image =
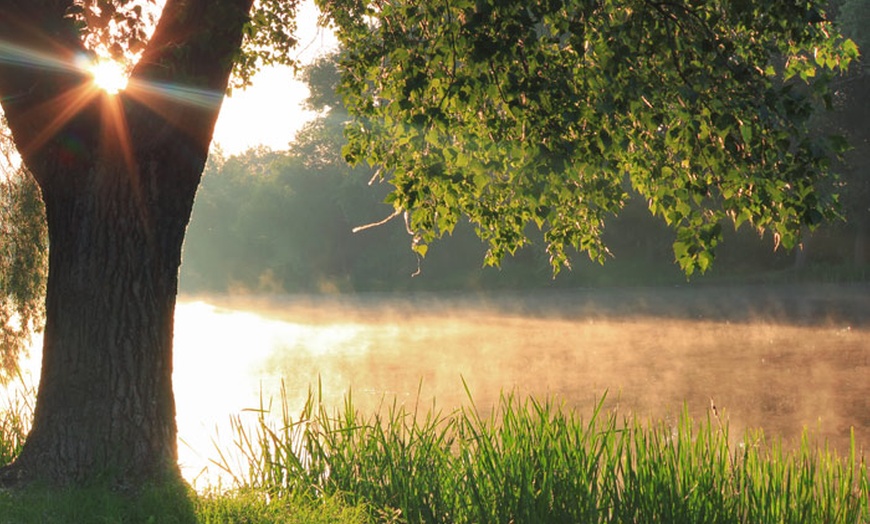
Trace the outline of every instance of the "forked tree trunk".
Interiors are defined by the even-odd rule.
[[[32,430],[17,461],[0,472],[0,486],[38,480],[60,485],[102,483],[131,487],[178,476],[175,411],[172,386],[172,346],[174,310],[182,241],[219,109],[252,0],[167,0],[157,29],[132,76],[130,89],[116,98],[96,92],[84,74],[68,67],[46,68],[44,64],[72,64],[83,49],[74,25],[65,15],[72,1],[30,0],[23,2],[0,2],[0,42],[21,56],[0,62],[0,99],[19,150],[42,190],[47,216],[50,246],[43,361]],[[42,61],[31,65],[32,56]]]

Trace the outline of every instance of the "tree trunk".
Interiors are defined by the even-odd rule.
[[[0,100],[22,157],[39,184],[45,204],[50,244],[42,370],[32,429],[18,459],[0,472],[0,486],[39,480],[56,485],[79,485],[97,482],[131,488],[178,477],[175,411],[172,384],[172,346],[174,307],[183,238],[221,102],[252,0],[167,0],[159,24],[131,78],[130,89],[115,97],[97,92],[85,74],[70,67],[53,69],[29,66],[27,56],[53,57],[54,63],[69,63],[83,50],[77,31],[65,14],[70,2],[30,0],[0,4],[0,39],[11,49],[24,49],[23,60],[0,61]]]
[[[171,379],[173,320],[181,246],[193,195],[177,196],[177,209],[171,213],[163,206],[155,206],[126,171],[103,160],[88,173],[75,178],[90,180],[89,187],[77,190],[74,198],[69,198],[67,188],[50,186],[44,190],[50,242],[50,256],[42,369],[33,427],[15,467],[25,478],[33,475],[53,482],[78,483],[105,475],[121,483],[177,474],[175,413]],[[182,163],[182,159],[172,156],[167,148],[161,148],[165,161]]]
[[[5,476],[16,481],[37,478],[60,484],[88,482],[106,477],[115,483],[129,484],[176,475],[176,429],[172,381],[172,351],[173,319],[182,241],[206,151],[192,142],[181,130],[166,127],[144,107],[120,96],[115,102],[98,101],[80,112],[76,123],[93,121],[123,107],[124,120],[136,124],[130,131],[143,132],[156,125],[164,127],[157,139],[142,139],[134,146],[103,136],[99,144],[83,144],[101,153],[79,167],[63,163],[62,173],[48,174],[49,166],[58,165],[56,153],[35,159],[43,165],[42,177],[50,246],[42,370],[32,430],[18,459]]]

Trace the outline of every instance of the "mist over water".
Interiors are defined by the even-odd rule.
[[[175,383],[178,412],[181,462],[189,479],[197,477],[215,454],[213,439],[229,447],[228,416],[260,406],[260,395],[277,400],[283,380],[294,413],[300,410],[310,388],[321,387],[325,403],[339,409],[350,390],[355,406],[368,414],[394,399],[412,408],[418,401],[425,410],[433,404],[445,413],[469,402],[463,379],[480,411],[489,412],[503,390],[539,397],[552,396],[585,414],[607,393],[606,408],[642,418],[674,422],[685,404],[693,418],[706,418],[712,401],[730,425],[731,436],[739,439],[747,428],[762,428],[768,438],[782,439],[787,447],[795,445],[803,429],[846,454],[852,427],[859,447],[868,448],[870,438],[870,285],[847,286],[705,287],[584,290],[527,293],[394,295],[231,297],[212,297],[206,300],[181,300],[177,309]]]
[[[434,405],[445,414],[470,402],[463,386],[464,379],[478,409],[488,414],[502,391],[526,395],[558,397],[568,407],[587,415],[606,392],[605,408],[646,420],[674,422],[685,405],[695,419],[705,419],[713,402],[730,426],[732,439],[741,439],[746,429],[763,429],[767,438],[782,439],[787,448],[795,446],[803,430],[846,455],[852,427],[859,449],[870,450],[870,284],[832,285],[586,289],[524,293],[391,295],[228,297],[180,298],[176,311],[174,379],[179,433],[179,458],[184,476],[198,488],[225,478],[210,460],[218,458],[215,443],[225,450],[233,447],[229,418],[236,414],[253,424],[257,415],[245,411],[278,402],[283,381],[293,414],[300,411],[310,388],[321,387],[324,403],[339,410],[348,391],[356,407],[367,414],[394,400],[411,408],[418,403],[424,411]],[[40,339],[23,367],[34,386],[39,379]]]

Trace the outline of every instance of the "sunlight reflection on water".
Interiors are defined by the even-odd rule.
[[[527,301],[527,297],[499,297],[495,307],[429,296],[416,302],[378,298],[301,301],[280,297],[255,304],[232,304],[241,311],[223,310],[198,301],[178,304],[175,383],[179,414],[181,461],[190,480],[216,452],[211,440],[219,432],[224,450],[231,442],[227,434],[229,416],[259,405],[259,394],[276,399],[284,378],[292,415],[299,413],[309,388],[322,382],[325,405],[339,408],[344,395],[352,389],[355,406],[368,415],[385,401],[430,406],[434,397],[442,413],[470,403],[462,384],[465,379],[477,407],[488,413],[502,391],[514,390],[520,395],[555,396],[585,414],[608,391],[606,408],[672,423],[685,405],[694,419],[705,419],[712,398],[730,422],[732,438],[740,438],[747,428],[763,428],[768,436],[785,439],[789,446],[806,427],[841,451],[848,449],[849,428],[854,426],[859,447],[870,443],[870,335],[867,330],[867,296],[860,289],[848,296],[834,288],[850,321],[826,316],[835,312],[824,297],[818,308],[798,294],[797,301],[764,302],[757,296],[738,296],[709,301],[703,308],[688,303],[675,313],[675,300],[686,297],[656,290],[657,299],[643,296],[641,312],[623,309],[623,301],[607,312],[575,302],[560,304],[557,294],[542,297],[558,306],[549,311],[524,311],[510,300]],[[208,478],[214,479],[217,468],[210,466]],[[240,310],[258,311],[260,316]]]
[[[669,310],[686,295],[655,290],[655,300],[643,295],[643,311],[624,309],[625,302],[586,304],[570,295],[549,294],[541,298],[551,310],[524,309],[516,305],[528,297],[499,296],[494,307],[461,300],[427,297],[417,302],[370,297],[363,299],[314,299],[268,298],[256,304],[179,300],[176,310],[174,379],[179,435],[179,459],[184,477],[198,488],[229,481],[210,460],[218,457],[215,440],[223,451],[233,447],[229,417],[242,413],[244,421],[254,423],[255,415],[244,411],[259,407],[261,398],[277,402],[283,379],[292,416],[298,414],[310,389],[322,383],[324,404],[338,409],[350,389],[357,408],[368,415],[383,402],[421,403],[425,410],[434,398],[444,414],[469,402],[462,384],[465,379],[478,408],[487,413],[502,391],[516,390],[519,395],[555,396],[585,415],[607,390],[606,408],[672,422],[684,404],[693,418],[704,419],[712,398],[730,420],[732,438],[748,428],[763,428],[767,435],[793,442],[805,426],[842,452],[848,449],[849,428],[854,426],[857,443],[866,449],[870,441],[870,295],[860,287],[851,291],[835,287],[836,303],[819,296],[810,301],[766,303],[753,294],[722,298],[721,288],[704,299],[706,305],[684,304],[680,313]],[[33,351],[23,366],[35,385],[39,375],[39,351]],[[765,317],[756,313],[778,308],[796,311]]]
[[[254,313],[225,309],[202,302],[179,302],[176,309],[173,377],[179,435],[179,461],[185,478],[192,482],[201,477],[212,483],[220,476],[220,470],[208,460],[217,457],[215,439],[222,449],[231,447],[230,416],[259,407],[261,392],[266,402],[277,399],[285,370],[268,365],[278,348],[290,347],[303,352],[313,359],[329,354],[334,358],[343,354],[361,354],[367,347],[356,343],[362,326],[351,324],[307,325],[265,318]],[[291,400],[302,404],[308,386],[316,383],[318,376],[302,377],[303,386]]]

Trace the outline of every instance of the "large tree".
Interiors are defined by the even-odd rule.
[[[565,246],[573,245],[597,258],[606,252],[599,235],[604,216],[621,209],[629,183],[678,230],[677,257],[686,268],[705,267],[718,240],[718,221],[725,213],[773,230],[789,245],[801,227],[832,213],[824,189],[826,152],[824,141],[808,136],[805,124],[815,96],[823,98],[830,71],[844,67],[856,49],[842,44],[814,2],[550,0],[536,3],[514,0],[375,1],[322,0],[320,5],[346,45],[343,86],[347,104],[358,118],[349,131],[348,158],[382,164],[393,183],[396,214],[406,211],[417,251],[467,214],[492,246],[491,261],[523,244],[528,221],[542,227],[555,267],[567,261]],[[219,108],[234,64],[283,59],[290,44],[291,1],[269,0],[250,18],[253,0],[167,0],[152,37],[142,31],[143,3],[132,0],[1,0],[0,5],[0,98],[18,149],[42,191],[50,243],[42,372],[32,430],[18,460],[0,474],[5,484],[37,479],[66,484],[101,479],[126,485],[177,474],[171,359],[172,324],[182,241]],[[141,51],[127,89],[114,97],[97,92],[77,63],[96,46],[118,56]],[[254,45],[254,55],[238,53],[244,35],[264,34],[270,46]]]
[[[42,370],[31,433],[17,461],[0,473],[0,481],[6,484],[38,479],[64,484],[100,479],[130,486],[177,474],[175,409],[171,382],[173,319],[182,241],[220,107],[249,22],[253,0],[168,0],[146,45],[147,9],[133,1],[83,2],[49,0],[5,0],[0,3],[0,99],[17,148],[39,186],[45,206],[50,248]],[[119,56],[141,51],[126,90],[114,96],[95,89],[84,65],[97,47]],[[279,44],[290,40],[274,37],[293,27],[286,23],[268,35]],[[266,25],[283,20],[277,15],[259,19]],[[274,15],[293,3],[286,2],[271,11]]]

